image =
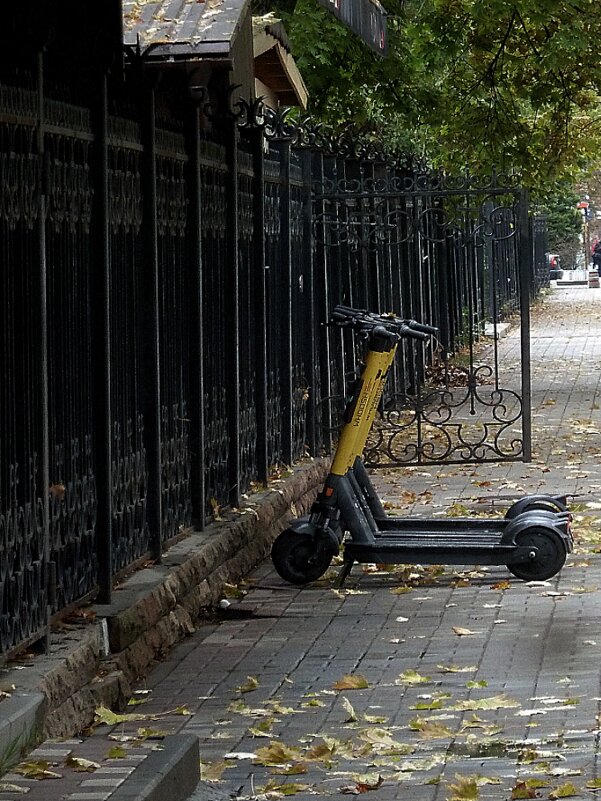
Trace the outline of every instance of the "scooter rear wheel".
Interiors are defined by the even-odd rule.
[[[565,563],[567,556],[566,548],[560,536],[552,530],[541,526],[532,526],[518,533],[515,539],[516,544],[520,546],[534,546],[538,552],[535,558],[530,561],[507,565],[508,570],[518,578],[527,581],[544,581],[556,575],[561,569]]]
[[[281,578],[290,583],[297,585],[307,584],[320,578],[330,566],[333,555],[320,547],[308,537],[286,528],[275,540],[272,547],[271,555],[274,566]]]

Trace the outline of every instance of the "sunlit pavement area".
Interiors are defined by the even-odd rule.
[[[531,463],[429,466],[388,472],[375,481],[396,514],[443,515],[450,507],[478,514],[503,509],[507,499],[538,491],[574,494],[576,550],[559,576],[545,582],[523,583],[503,568],[355,567],[342,590],[334,588],[335,569],[315,584],[300,589],[284,583],[267,562],[230,593],[230,606],[176,649],[152,672],[136,698],[144,703],[131,709],[133,719],[100,729],[78,746],[81,756],[104,757],[109,743],[126,753],[140,729],[197,734],[200,740],[203,779],[194,799],[308,797],[367,793],[375,799],[434,799],[589,798],[600,785],[598,770],[601,658],[601,517],[601,436],[601,290],[573,287],[554,289],[532,313],[533,459]],[[111,795],[83,773],[77,786],[61,792],[60,781],[25,781],[22,776],[4,777],[27,790],[27,799],[67,798],[71,801],[102,801]],[[513,332],[498,343],[502,361],[509,369],[517,364],[519,337]]]

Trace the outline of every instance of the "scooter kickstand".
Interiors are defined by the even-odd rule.
[[[354,558],[343,557],[343,563],[336,579],[334,582],[334,586],[337,588],[342,588],[346,579],[350,573],[354,563]]]

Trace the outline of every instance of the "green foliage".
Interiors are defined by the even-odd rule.
[[[563,257],[572,251],[575,253],[580,248],[579,239],[582,229],[582,216],[576,205],[580,197],[571,187],[558,187],[554,192],[538,204],[537,210],[543,213],[546,217],[549,242],[549,251],[559,253]],[[561,261],[567,266],[565,258]]]
[[[557,179],[572,180],[583,170],[594,165],[601,145],[601,66],[594,43],[601,42],[601,17],[596,0],[583,0],[577,4],[561,0],[524,0],[514,3],[491,0],[387,0],[389,53],[381,59],[314,0],[275,0],[272,7],[286,22],[295,57],[310,91],[312,115],[337,126],[349,125],[387,146],[425,154],[433,163],[454,168],[467,166],[487,171],[492,167],[520,170],[525,184],[537,191]]]

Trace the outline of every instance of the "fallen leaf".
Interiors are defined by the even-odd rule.
[[[357,689],[365,689],[369,687],[369,684],[366,678],[358,674],[354,675],[345,675],[333,685],[333,689],[339,691]]]
[[[352,705],[346,697],[342,697],[342,704],[347,714],[347,718],[343,721],[346,723],[355,722],[357,721],[357,716],[354,709]]]
[[[297,775],[306,774],[308,771],[308,764],[303,762],[298,762],[291,764],[287,764],[283,766],[272,766],[270,769],[270,773],[278,775]]]
[[[457,702],[453,705],[448,707],[448,710],[453,711],[480,710],[489,710],[503,708],[512,708],[520,706],[518,702],[510,698],[503,694],[492,696],[487,698],[477,699],[469,699]]]
[[[265,796],[268,798],[277,798],[280,796],[290,796],[302,792],[311,792],[311,788],[309,785],[297,783],[278,783],[270,780],[265,786],[259,789],[259,796]]]
[[[458,636],[472,636],[477,633],[467,628],[458,626],[453,626],[452,629],[454,633]]]
[[[549,795],[549,799],[555,799],[572,797],[578,795],[578,789],[571,783],[566,783],[551,791]]]
[[[399,676],[395,681],[395,685],[411,685],[431,683],[431,677],[427,676],[423,676],[413,669],[408,669],[399,675]]]
[[[437,665],[438,670],[442,673],[454,673],[473,672],[477,670],[477,666],[463,666],[463,667],[452,664],[448,665]]]
[[[127,753],[125,749],[121,746],[114,746],[109,749],[106,755],[106,759],[121,759],[126,757]]]
[[[258,679],[254,676],[247,676],[247,680],[236,688],[236,692],[241,693],[247,693],[251,692],[255,690],[260,686]]]
[[[414,752],[414,746],[401,743],[395,740],[387,730],[378,728],[366,729],[361,732],[360,739],[372,746],[373,750],[379,753],[394,754],[409,754]]]
[[[98,768],[100,768],[100,764],[87,759],[81,758],[70,755],[66,757],[64,764],[69,767],[79,772],[93,772]]]
[[[280,742],[275,741],[264,747],[258,749],[253,756],[256,764],[267,766],[273,766],[284,765],[290,762],[297,761],[301,761],[302,753],[299,748],[288,746]]]
[[[382,784],[384,780],[382,776],[378,776],[377,780],[373,783],[361,782],[357,782],[353,785],[350,785],[339,788],[339,792],[347,794],[360,794],[375,790],[377,790]]]
[[[448,797],[448,801],[475,801],[479,798],[480,792],[475,776],[462,777],[456,773],[454,784],[449,784],[449,789],[452,794]]]
[[[28,793],[30,788],[9,783],[4,782],[0,782],[0,793],[9,793],[24,794]]]
[[[39,779],[55,779],[62,778],[62,775],[50,770],[51,765],[48,761],[42,760],[34,761],[23,762],[12,768],[12,771],[28,778]]]
[[[225,759],[211,763],[200,762],[200,777],[202,781],[213,782],[220,782],[224,771],[228,767],[228,763]]]
[[[418,718],[410,721],[409,727],[413,730],[418,732],[420,737],[424,739],[442,739],[454,736],[453,732],[442,724],[428,720]]]

